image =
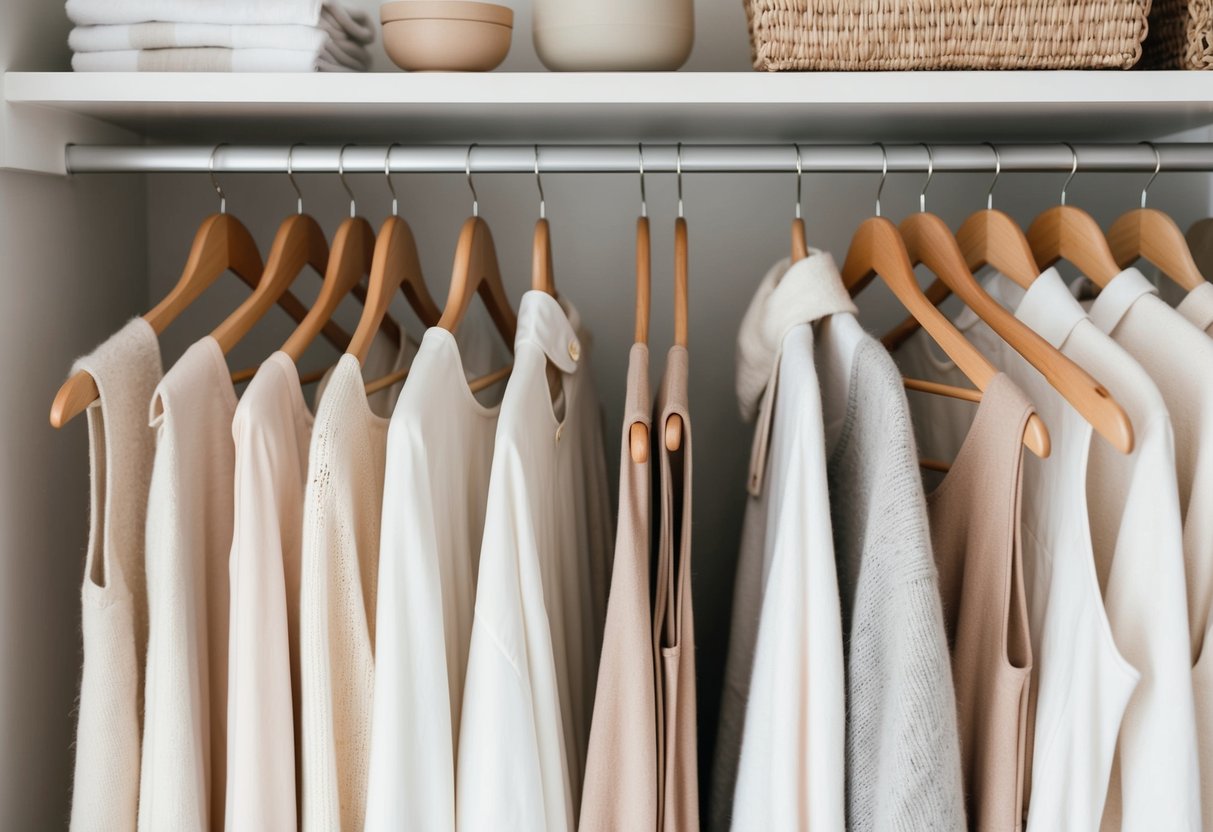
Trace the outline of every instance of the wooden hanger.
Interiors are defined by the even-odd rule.
[[[1123,409],[1100,384],[1078,365],[1046,341],[988,294],[971,272],[959,246],[945,223],[937,216],[922,210],[901,222],[900,231],[912,263],[926,265],[977,315],[1045,377],[1048,382],[1091,424],[1097,432],[1123,453],[1131,452],[1133,445],[1133,433],[1130,420]],[[919,206],[925,210],[925,186]]]
[[[1048,209],[1038,216],[1028,229],[1027,236],[1037,263],[1042,270],[1051,267],[1061,260],[1067,260],[1099,286],[1106,286],[1121,270],[1109,247],[1107,239],[1094,219],[1087,212],[1066,203],[1066,191],[1078,168],[1078,154],[1067,142],[1073,156],[1073,168],[1062,189],[1061,204]]]
[[[862,291],[874,277],[879,277],[978,390],[983,392],[998,371],[926,297],[919,285],[903,239],[897,227],[880,214],[880,190],[877,191],[876,216],[864,221],[855,232],[843,266],[842,275],[844,284],[853,297]],[[1041,419],[1034,413],[1029,419],[1023,439],[1025,445],[1038,456],[1045,457],[1050,453],[1049,435]],[[954,398],[972,401],[975,394],[971,390],[932,383],[928,391]],[[908,389],[928,389],[923,383],[906,379]],[[887,153],[881,180],[881,190],[887,175]]]
[[[142,316],[159,336],[174,320],[225,272],[231,271],[251,287],[256,287],[263,275],[263,262],[252,235],[240,221],[226,212],[226,197],[214,173],[215,155],[221,145],[211,154],[210,165],[211,182],[220,198],[220,210],[203,221],[196,232],[182,273],[172,290],[154,307]],[[60,387],[51,405],[50,424],[59,429],[84,411],[100,396],[95,381],[86,371],[78,371]],[[307,309],[293,294],[285,293],[278,302],[296,321],[301,321],[307,316]],[[338,327],[325,327],[324,334],[327,339],[340,339],[342,333]]]
[[[367,220],[357,215],[353,194],[344,180],[343,161],[339,161],[339,174],[350,198],[350,216],[341,222],[334,236],[331,250],[328,255],[321,289],[306,318],[295,330],[283,345],[282,349],[297,365],[307,347],[314,341],[324,323],[330,320],[341,300],[359,284],[371,265],[375,243],[374,232]]]
[[[557,295],[554,279],[553,259],[550,241],[550,227],[546,219],[545,200],[540,174],[539,155],[539,147],[534,145],[536,182],[539,193],[539,216],[534,229],[532,253],[532,289],[542,291],[554,297]]]
[[[486,222],[478,216],[478,201],[471,175],[470,158],[474,144],[469,147],[466,164],[467,181],[473,196],[473,215],[464,222],[457,245],[448,299],[437,325],[454,333],[463,318],[475,295],[479,294],[486,305],[494,323],[512,352],[517,322],[503,284],[491,232]]]
[[[641,145],[640,150],[641,212],[636,224],[636,289],[634,342],[647,345],[650,318],[651,292],[651,248],[650,231],[644,187],[643,150]],[[644,422],[636,421],[631,424],[629,431],[629,444],[632,461],[638,465],[648,462],[650,452],[648,427]]]
[[[792,249],[791,262],[795,263],[808,257],[808,247],[805,226],[802,217],[802,159],[799,144],[795,144],[797,180],[795,216],[791,226],[791,245]]]
[[[689,270],[688,231],[683,211],[681,159],[681,142],[677,147],[677,169],[678,215],[675,221],[674,236],[674,323],[675,345],[684,347],[688,347],[689,323],[689,303],[688,292]],[[682,447],[683,423],[680,414],[674,413],[667,419],[664,430],[664,436],[666,447],[669,452],[676,452]]]
[[[1140,258],[1147,260],[1184,289],[1191,291],[1206,282],[1194,259],[1193,254],[1183,233],[1172,218],[1159,210],[1146,207],[1148,189],[1160,172],[1162,158],[1153,143],[1145,142],[1154,152],[1156,164],[1153,174],[1142,191],[1140,208],[1127,212],[1114,222],[1107,235],[1107,240],[1117,263],[1121,268],[1126,268]]]

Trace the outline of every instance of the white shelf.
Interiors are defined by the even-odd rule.
[[[6,127],[0,147],[0,166],[61,171],[60,144],[134,140],[206,142],[376,141],[427,142],[557,142],[659,140],[771,142],[792,141],[1101,141],[1150,139],[1213,123],[1213,72],[1082,72],[812,73],[623,73],[349,74],[7,73],[3,78]],[[48,131],[63,142],[47,141]]]

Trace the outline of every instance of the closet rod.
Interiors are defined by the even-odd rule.
[[[208,172],[214,151],[215,172],[285,173],[289,146],[224,145],[215,150],[213,145],[175,146],[142,145],[134,146],[72,145],[66,147],[67,170],[72,173],[129,173]],[[783,144],[740,145],[682,144],[683,173],[795,173],[796,155],[791,142]],[[638,170],[637,143],[602,145],[539,145],[539,166],[542,173],[624,173]],[[883,162],[882,151],[874,144],[801,144],[800,152],[803,171],[818,173],[880,173]],[[1154,172],[1156,162],[1155,150],[1144,144],[1074,144],[1082,172]],[[469,154],[466,145],[398,145],[391,152],[391,171],[399,173],[464,173]],[[1003,172],[1069,172],[1074,161],[1070,150],[1065,144],[1001,144],[997,145]],[[535,173],[535,145],[476,145],[471,156],[471,169],[477,173]],[[983,144],[931,144],[934,172],[993,172],[996,163],[990,146]],[[1162,172],[1213,171],[1213,143],[1157,143]],[[294,172],[336,173],[341,145],[295,145],[292,161]],[[343,159],[345,172],[383,173],[387,145],[348,146]],[[929,158],[922,144],[887,144],[889,172],[926,172]],[[645,173],[674,173],[676,166],[676,145],[645,143]]]

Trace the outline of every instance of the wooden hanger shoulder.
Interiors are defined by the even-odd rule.
[[[532,256],[532,281],[531,288],[555,296],[556,292],[553,267],[553,260],[550,236],[550,227],[548,222],[544,217],[536,221],[533,237]]]
[[[321,289],[308,314],[283,345],[282,350],[297,364],[307,348],[319,334],[324,324],[329,321],[340,303],[360,282],[370,267],[374,248],[374,233],[367,221],[360,217],[349,217],[342,222],[334,235],[332,247],[328,257]]]
[[[649,219],[642,215],[636,222],[636,294],[634,343],[647,344],[650,319],[651,291],[651,241]],[[645,464],[649,459],[649,431],[647,425],[642,422],[633,422],[629,430],[629,444],[632,461],[637,464]]]
[[[1085,211],[1070,205],[1059,205],[1048,209],[1038,216],[1028,229],[1027,236],[1038,266],[1044,270],[1065,259],[1098,285],[1105,286],[1121,271],[1108,245],[1108,241],[1094,219]]]
[[[1139,208],[1130,211],[1118,218],[1109,229],[1107,239],[1116,262],[1123,269],[1142,258],[1153,264],[1177,284],[1189,291],[1204,283],[1205,279],[1197,265],[1183,233],[1172,218],[1160,211],[1150,208]]]
[[[485,303],[492,319],[512,351],[517,322],[516,316],[509,302],[502,281],[492,236],[487,223],[481,218],[474,216],[465,221],[457,244],[448,299],[437,325],[454,332],[469,308],[473,297],[479,294]]]
[[[675,219],[674,249],[675,253],[674,284],[674,344],[684,347],[688,346],[689,334],[689,254],[688,231],[686,220],[681,216]],[[668,451],[676,453],[682,446],[683,424],[681,416],[677,414],[671,414],[666,423],[664,432],[665,443]]]

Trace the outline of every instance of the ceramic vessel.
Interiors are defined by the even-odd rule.
[[[512,36],[513,13],[509,7],[470,0],[396,0],[381,6],[380,13],[385,51],[395,64],[404,69],[414,71],[489,71],[500,65],[508,53]]]
[[[533,0],[533,34],[536,50],[543,64],[554,71],[671,71],[680,68],[689,56],[693,42],[693,0]]]

